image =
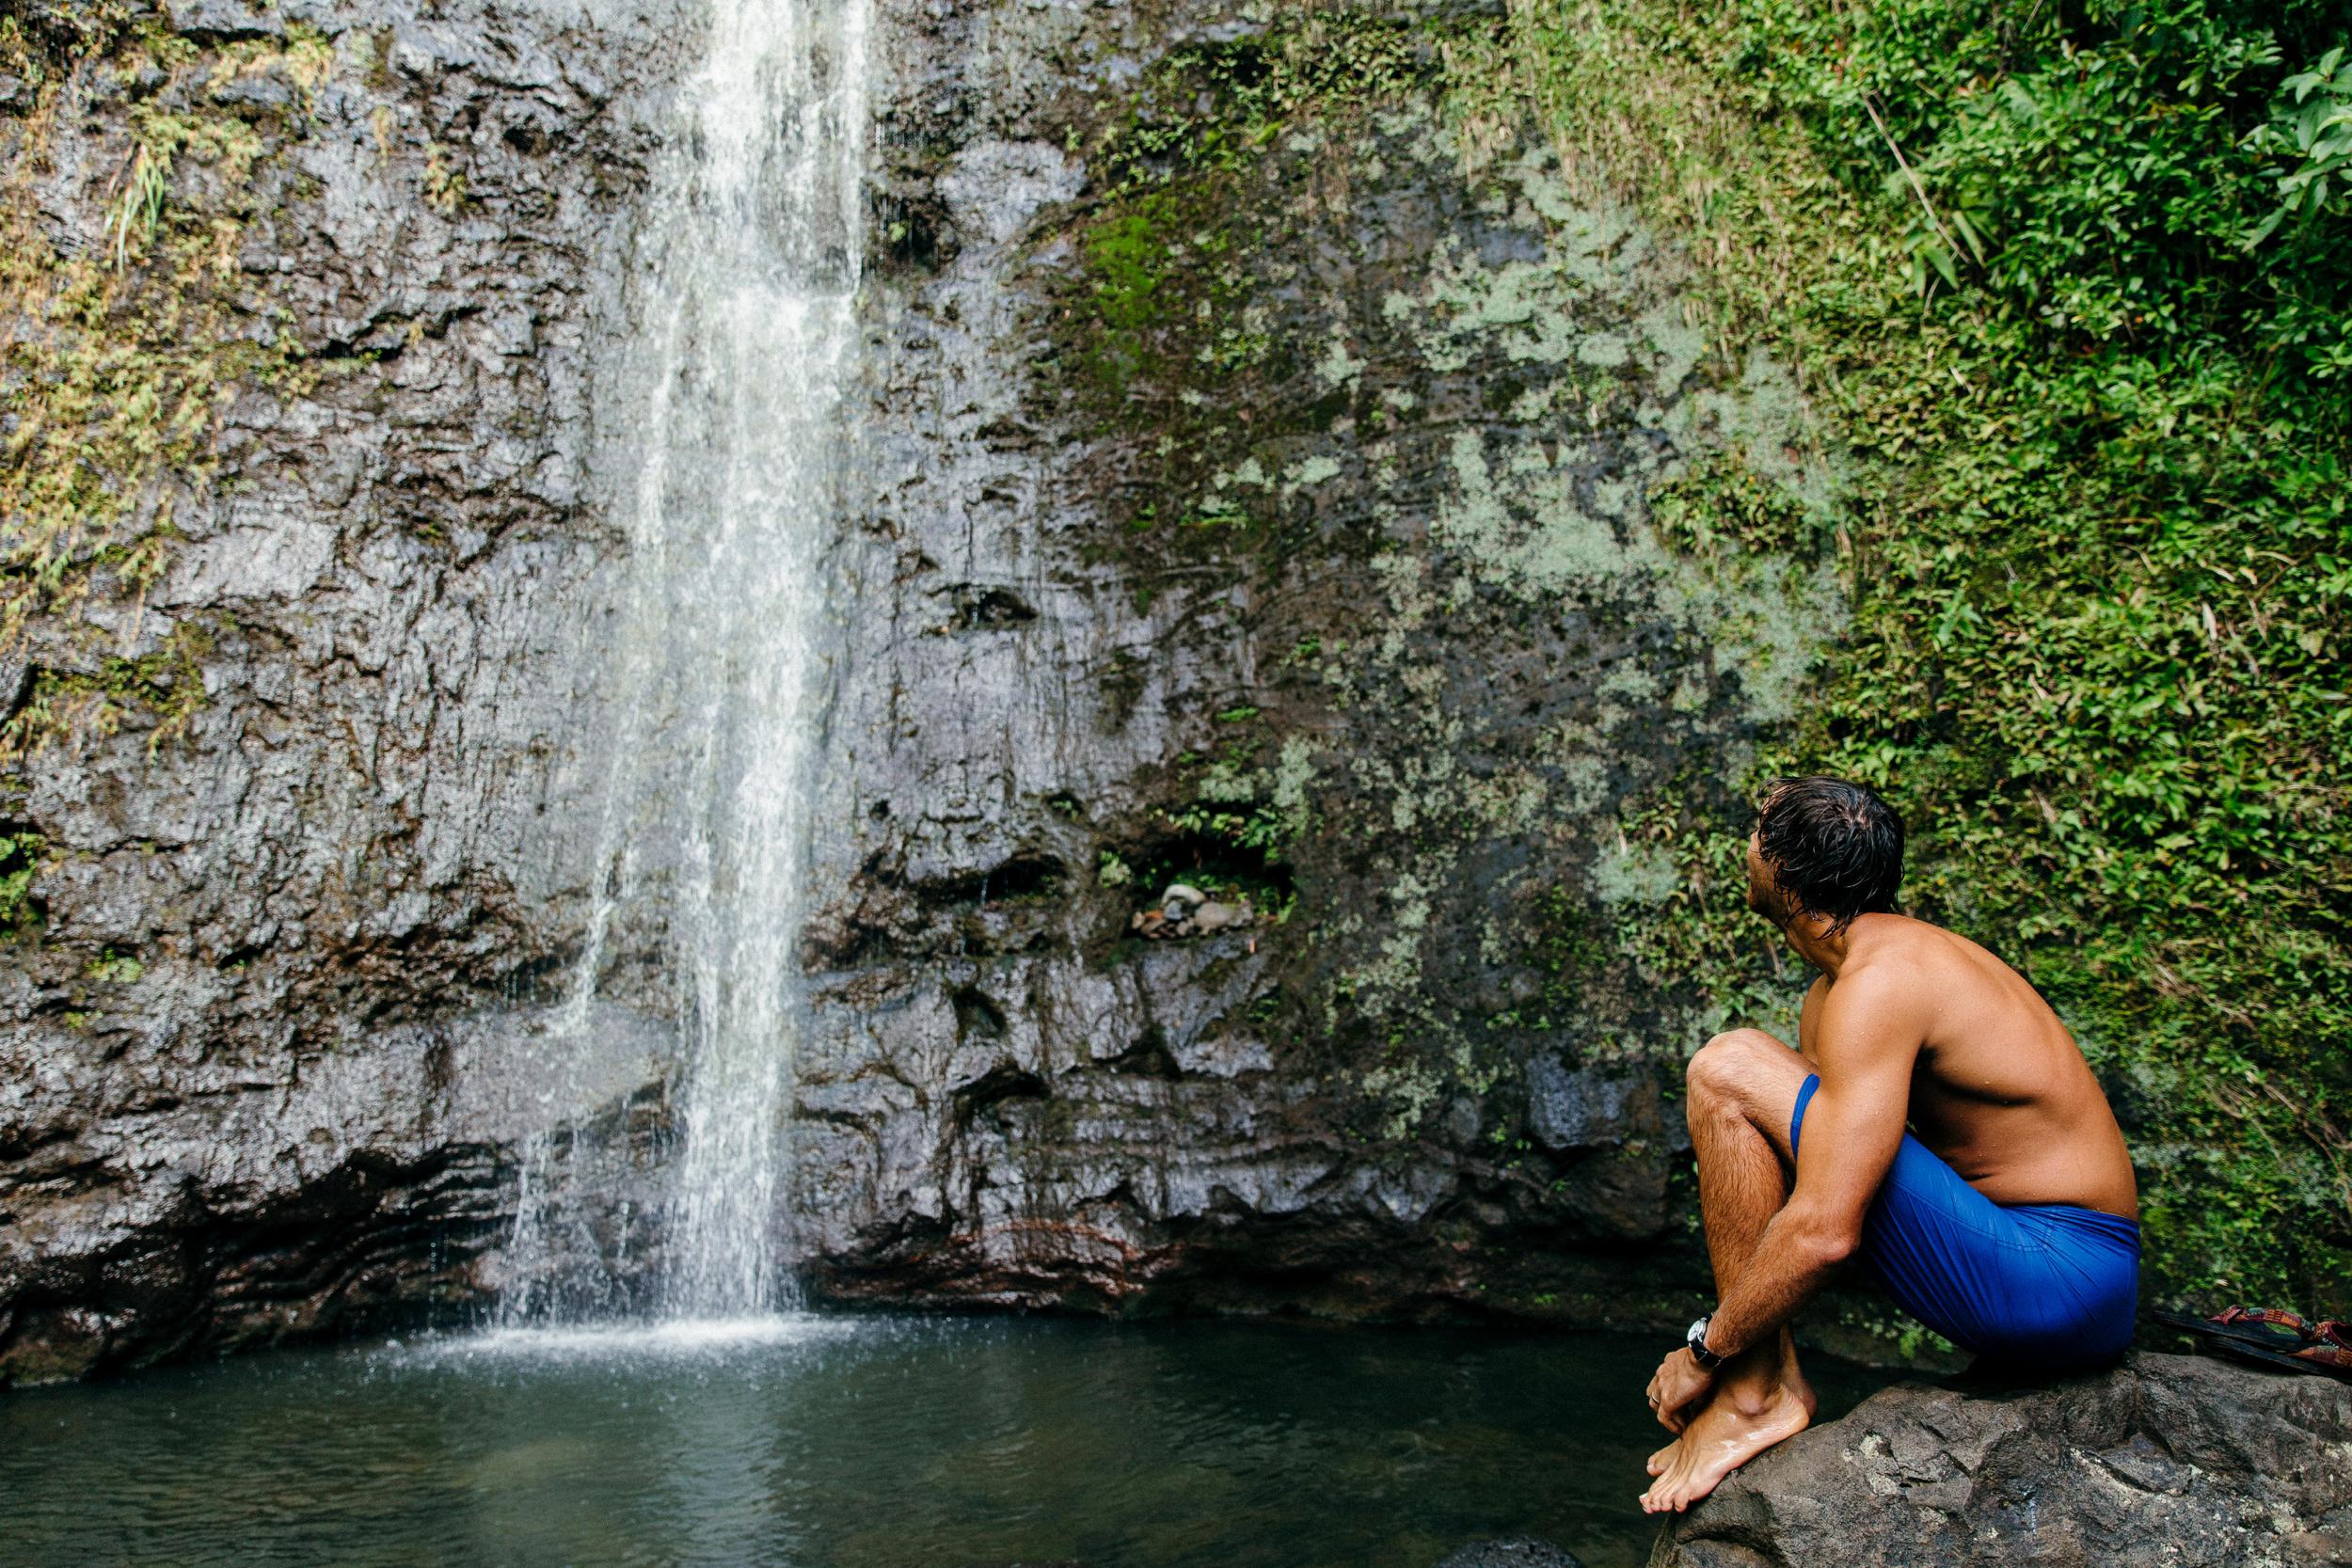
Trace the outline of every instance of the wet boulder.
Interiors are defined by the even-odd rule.
[[[2160,1562],[2185,1568],[2352,1563],[2352,1387],[2319,1377],[2268,1373],[2210,1359],[2140,1353],[2113,1372],[2026,1391],[1908,1385],[1881,1392],[1841,1419],[1805,1433],[1749,1465],[1661,1536],[1651,1568],[1832,1568],[1844,1564],[1914,1564],[1970,1568],[2024,1563],[2067,1568]]]

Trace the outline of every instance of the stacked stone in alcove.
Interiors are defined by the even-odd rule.
[[[1149,939],[1183,938],[1255,925],[1261,917],[1247,895],[1232,903],[1214,898],[1186,883],[1171,883],[1152,908],[1138,911],[1131,919],[1130,929]]]

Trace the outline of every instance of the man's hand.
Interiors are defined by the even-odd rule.
[[[1712,1390],[1716,1374],[1702,1367],[1687,1347],[1675,1350],[1662,1360],[1648,1387],[1648,1402],[1661,1422],[1670,1431],[1680,1433],[1689,1419],[1686,1413]]]

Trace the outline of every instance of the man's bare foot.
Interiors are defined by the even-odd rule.
[[[1818,1403],[1810,1389],[1799,1379],[1784,1385],[1760,1402],[1735,1397],[1730,1389],[1721,1390],[1687,1427],[1677,1442],[1651,1458],[1652,1475],[1659,1477],[1641,1500],[1645,1513],[1682,1512],[1716,1488],[1734,1469],[1766,1449],[1806,1429]]]

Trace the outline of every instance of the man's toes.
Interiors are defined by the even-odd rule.
[[[1680,1446],[1679,1441],[1664,1446],[1652,1454],[1646,1462],[1647,1473],[1653,1477],[1663,1476]]]
[[[1684,1490],[1692,1464],[1686,1445],[1677,1444],[1664,1452],[1665,1465],[1645,1497],[1645,1509],[1651,1513],[1662,1513],[1677,1508],[1676,1499]]]

